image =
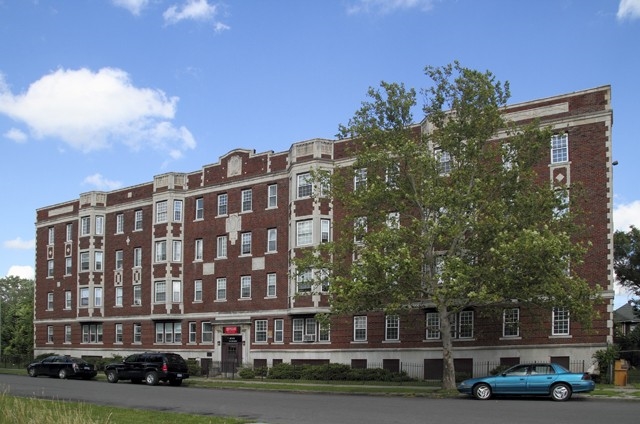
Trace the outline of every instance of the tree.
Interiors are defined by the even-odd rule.
[[[617,280],[623,286],[630,290],[637,298],[632,300],[637,309],[640,299],[640,230],[632,225],[628,232],[618,231],[614,232],[614,268]]]
[[[533,123],[519,128],[505,120],[502,111],[509,97],[509,84],[497,82],[492,74],[465,68],[456,62],[444,67],[427,67],[424,71],[434,84],[421,91],[425,97],[426,132],[416,131],[411,111],[416,105],[416,91],[401,84],[381,82],[381,89],[369,88],[368,99],[346,125],[341,125],[339,137],[352,141],[354,162],[332,171],[316,171],[313,176],[332,200],[335,213],[344,214],[334,225],[334,240],[301,254],[295,259],[296,273],[316,269],[315,278],[328,280],[333,314],[381,311],[390,314],[431,307],[437,311],[443,358],[443,388],[456,388],[451,328],[455,314],[471,307],[510,305],[569,308],[573,318],[588,324],[594,312],[593,305],[598,290],[568,270],[580,262],[587,246],[572,241],[572,232],[579,230],[573,219],[578,208],[568,209],[566,188],[554,187],[533,169],[548,149],[551,132]]]
[[[33,352],[33,299],[34,281],[25,279],[14,276],[9,276],[0,280],[0,330],[1,344],[0,346],[2,355],[31,355]]]

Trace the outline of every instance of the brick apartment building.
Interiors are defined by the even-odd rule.
[[[328,167],[349,161],[345,147],[351,140],[314,139],[293,144],[288,151],[276,153],[236,149],[196,172],[159,174],[149,182],[108,192],[84,192],[79,198],[36,210],[35,354],[53,352],[89,357],[106,357],[150,350],[169,350],[200,361],[204,368],[217,361],[270,366],[279,362],[306,363],[344,363],[360,367],[378,363],[395,370],[402,363],[421,364],[423,377],[431,378],[441,373],[441,346],[438,335],[426,327],[433,311],[416,311],[413,316],[394,317],[377,314],[335,318],[327,328],[314,318],[316,313],[329,311],[326,288],[309,285],[289,277],[296,248],[331,240],[334,212],[329,203],[312,199],[308,173],[319,165]],[[564,311],[533,312],[516,308],[506,309],[501,319],[487,318],[472,310],[462,311],[456,321],[455,350],[457,369],[472,370],[475,362],[496,361],[507,364],[523,360],[554,360],[568,365],[583,360],[589,367],[593,353],[612,342],[613,273],[612,268],[612,118],[610,86],[606,86],[509,106],[505,112],[507,119],[519,122],[535,118],[555,130],[548,155],[540,158],[539,172],[553,181],[584,186],[586,195],[588,236],[592,245],[579,272],[591,283],[603,288],[599,317],[587,332]],[[427,130],[425,122],[415,130]]]

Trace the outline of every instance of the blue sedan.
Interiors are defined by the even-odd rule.
[[[556,363],[532,363],[530,364],[521,364],[514,366],[499,374],[485,377],[468,379],[461,382],[457,388],[460,393],[472,395],[479,400],[485,400],[490,398],[494,395],[542,395],[549,396],[556,401],[565,401],[570,399],[573,393],[585,393],[595,390],[595,383],[588,373],[573,373]]]

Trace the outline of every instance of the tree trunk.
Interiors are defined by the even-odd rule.
[[[441,337],[442,341],[443,371],[443,382],[442,389],[456,389],[454,358],[453,357],[453,349],[451,331],[451,319],[447,308],[443,306],[440,310]]]

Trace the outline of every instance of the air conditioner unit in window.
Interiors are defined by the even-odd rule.
[[[315,342],[316,339],[316,335],[314,334],[312,335],[304,335],[303,337],[303,341],[306,342]]]
[[[138,306],[141,305],[141,301],[137,299],[135,300],[134,301],[134,305]]]

